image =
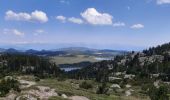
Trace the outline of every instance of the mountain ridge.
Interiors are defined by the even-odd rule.
[[[12,48],[6,49],[0,49],[0,52],[3,53],[23,53],[27,54],[42,55],[48,55],[46,56],[65,54],[83,54],[88,55],[88,54],[92,55],[101,54],[115,55],[119,54],[117,55],[121,54],[119,55],[126,53],[128,53],[128,51],[118,50],[102,49],[94,49],[83,47],[69,47],[67,48],[61,48],[53,50],[38,50],[32,49],[24,50],[20,50]]]

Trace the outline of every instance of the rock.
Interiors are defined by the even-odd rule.
[[[122,72],[117,72],[116,71],[115,76],[119,76],[122,75]]]
[[[115,77],[109,77],[109,81],[120,80],[121,80],[121,78]]]
[[[160,76],[160,73],[156,74],[150,74],[151,78],[156,78]]]
[[[130,96],[132,94],[130,90],[126,90],[128,91],[125,91],[125,95],[128,96]]]
[[[21,87],[21,89],[28,88],[36,84],[36,83],[32,81],[20,80],[19,81],[21,85],[20,89]]]
[[[35,94],[37,94],[37,96],[41,99],[45,99],[43,98],[47,99],[52,96],[58,96],[58,95],[55,91],[55,89],[50,89],[50,87],[40,86],[36,86],[40,89],[39,90],[38,92],[36,89]]]
[[[5,96],[4,100],[15,100],[15,99],[17,95],[13,93],[11,93],[6,97]],[[1,100],[1,99],[0,98],[0,100]]]
[[[67,95],[64,94],[60,95],[64,98],[68,98]]]
[[[3,79],[8,80],[8,79],[11,80],[15,78],[11,76],[7,76]]]
[[[48,100],[48,98],[54,96],[58,96],[58,95],[55,91],[55,89],[51,89],[50,87],[42,86],[37,86],[38,89],[33,89],[25,91],[24,91],[21,93],[27,94],[34,95],[34,96],[39,98],[41,100]],[[31,100],[33,99],[28,99]]]
[[[132,74],[131,74],[127,74],[123,77],[126,79],[132,79],[136,76]]]
[[[130,88],[132,86],[128,84],[127,83],[126,88]]]
[[[39,100],[32,95],[30,94],[25,94],[20,96],[19,96],[15,99],[18,100],[23,100],[21,99],[26,100]]]
[[[152,84],[157,88],[161,87],[159,85],[159,81],[156,81]]]
[[[128,89],[130,90],[125,91],[125,95],[128,96],[129,96],[133,93],[130,93],[134,91],[133,89]]]
[[[71,96],[73,97],[69,97],[69,99],[74,100],[91,100],[83,96]]]
[[[122,88],[117,84],[113,84],[109,87],[114,88],[120,88],[118,89]]]

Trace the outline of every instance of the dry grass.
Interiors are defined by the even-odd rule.
[[[60,56],[62,57],[57,56],[51,57],[51,61],[56,63],[57,65],[62,64],[70,64],[82,62],[88,61],[91,62],[97,62],[97,61],[94,56],[89,56],[81,55],[78,55],[74,56],[65,56],[67,57],[63,56],[64,57]]]

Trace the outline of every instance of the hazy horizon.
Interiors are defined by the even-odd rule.
[[[130,51],[141,51],[147,49],[151,48],[149,47],[155,47],[159,45],[155,45],[146,47],[129,46],[125,45],[112,44],[108,45],[110,44],[104,44],[100,45],[102,44],[98,45],[94,44],[89,45],[89,44],[78,43],[68,44],[70,43],[66,44],[68,43],[63,44],[65,43],[61,44],[63,43],[59,44],[44,44],[38,43],[40,44],[6,44],[2,45],[1,43],[0,48],[3,49],[9,49],[11,48],[19,50],[27,50],[31,49],[36,50],[54,50],[64,48],[68,48],[72,47],[74,48],[79,47],[92,49],[96,49],[103,50],[101,49],[115,50]]]

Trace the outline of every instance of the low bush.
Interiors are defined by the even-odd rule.
[[[81,88],[88,89],[92,88],[92,84],[89,83],[85,81],[83,82],[78,86]]]

